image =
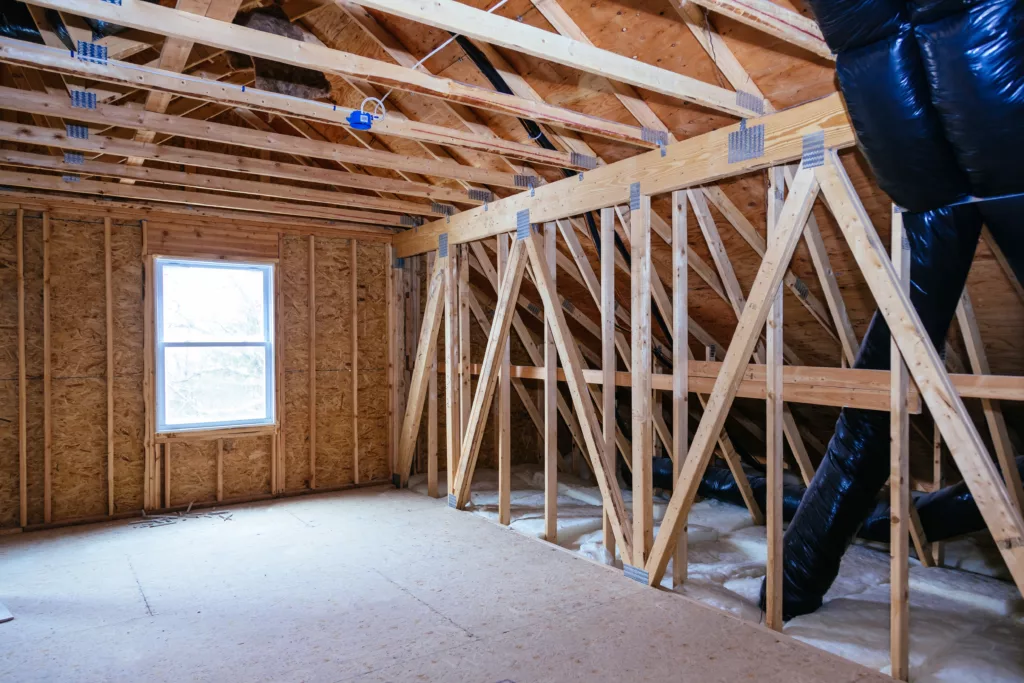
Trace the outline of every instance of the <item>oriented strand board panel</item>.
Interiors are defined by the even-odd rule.
[[[282,290],[282,309],[278,313],[282,318],[284,353],[284,374],[285,472],[287,490],[292,491],[308,488],[309,474],[309,395],[308,376],[309,354],[308,237],[286,236],[282,242],[282,254],[278,272]]]
[[[216,469],[217,441],[174,442],[171,446],[170,470],[171,490],[171,506],[188,505],[192,503],[208,502],[216,500]]]
[[[52,402],[53,519],[57,521],[105,514],[107,510],[106,475],[106,352],[104,260],[104,237],[102,221],[78,221],[55,217],[51,218],[50,259],[51,276]]]
[[[358,370],[359,390],[359,462],[361,482],[386,479],[390,474],[387,456],[389,432],[386,407],[388,400],[387,371],[388,354],[386,289],[384,285],[387,275],[386,249],[383,245],[372,243],[359,243],[357,250],[358,322],[359,365]]]
[[[317,237],[316,242],[315,282],[316,362],[316,478],[317,486],[323,488],[351,484],[353,480],[353,458],[351,382],[351,342],[350,244],[348,239],[328,239]]]
[[[224,473],[224,498],[228,499],[270,493],[271,436],[224,439],[223,469]]]
[[[141,509],[143,504],[144,450],[145,414],[143,396],[143,373],[144,363],[143,344],[144,326],[143,303],[142,232],[140,222],[115,222],[112,227],[111,243],[112,263],[114,364],[114,495],[115,513]]]
[[[13,213],[5,212],[0,218],[0,528],[18,525],[20,504],[19,491],[19,466],[18,429],[19,419],[18,388],[18,305],[16,231],[16,219]]]

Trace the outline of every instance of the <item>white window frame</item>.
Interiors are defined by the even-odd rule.
[[[214,261],[175,257],[154,257],[155,340],[156,410],[156,433],[170,433],[184,431],[200,431],[276,425],[275,349],[274,328],[274,285],[275,269],[273,263],[255,262]],[[167,424],[166,417],[164,372],[165,352],[167,348],[189,348],[214,347],[223,348],[264,347],[266,355],[266,395],[267,417],[259,419],[178,424]],[[163,338],[163,269],[166,265],[252,271],[261,272],[263,277],[264,315],[264,342],[165,342]]]

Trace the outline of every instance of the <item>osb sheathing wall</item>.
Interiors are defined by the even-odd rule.
[[[51,435],[52,522],[59,522],[107,515],[106,315],[103,220],[50,214]],[[308,237],[225,225],[223,229],[149,222],[146,240],[150,254],[279,258],[280,308],[284,365],[285,490],[302,491],[309,481],[308,301]],[[111,225],[114,429],[114,514],[138,511],[143,507],[145,406],[144,395],[143,222],[114,219]],[[321,488],[353,484],[351,304],[350,279],[350,239],[316,237],[317,485]],[[383,243],[357,244],[359,431],[360,483],[388,479],[386,257]],[[0,212],[0,529],[19,526],[18,377],[18,332],[16,213]],[[44,523],[43,264],[43,220],[39,212],[25,212],[24,223],[28,524]],[[223,439],[223,499],[228,500],[270,494],[272,436]],[[174,441],[170,460],[171,504],[175,506],[216,501],[217,441]]]

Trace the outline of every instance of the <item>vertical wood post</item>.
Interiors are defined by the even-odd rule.
[[[501,360],[498,391],[497,424],[498,497],[499,523],[503,525],[509,525],[511,520],[510,504],[511,500],[511,450],[510,417],[511,386],[510,377],[510,342],[508,338],[500,350]],[[497,268],[499,280],[503,278],[508,267],[509,247],[509,239],[507,235],[497,235]]]
[[[286,487],[286,454],[285,385],[285,357],[283,287],[283,278],[280,265],[283,261],[284,251],[284,234],[278,234],[278,265],[274,270],[275,351],[275,413],[278,426],[275,436],[276,442],[276,479],[272,490],[275,494],[283,492]]]
[[[673,384],[672,405],[672,429],[673,479],[678,480],[688,448],[689,409],[688,404],[688,365],[690,354],[688,335],[688,247],[687,204],[685,191],[672,192],[672,225],[673,235],[672,252],[673,256],[672,273]],[[673,562],[672,587],[679,587],[686,580],[688,567],[688,523],[684,519],[677,539]]]
[[[437,350],[436,345],[430,355],[429,361],[427,447],[427,474],[428,496],[436,498],[438,494],[438,412],[437,391],[438,387],[437,368]],[[431,277],[434,271],[436,257],[434,252],[428,252],[427,257],[427,278]]]
[[[631,246],[632,379],[632,416],[633,566],[643,567],[653,541],[653,494],[652,463],[654,442],[652,408],[651,308],[650,197],[641,194],[639,182],[631,186],[630,210]]]
[[[50,228],[49,213],[43,212],[43,354],[44,428],[44,523],[50,523],[52,519],[52,367],[51,361],[52,349],[50,313],[51,278],[50,255]]]
[[[613,207],[601,209],[600,296],[602,339],[602,418],[602,444],[603,456],[606,462],[616,463],[616,383],[615,312],[616,308],[615,289],[615,256],[614,229],[615,215]],[[602,514],[602,534],[604,546],[611,563],[615,564],[616,548],[615,537],[610,523],[608,506],[606,502]]]
[[[906,397],[908,386],[908,371],[894,339],[891,343],[891,399],[890,410],[891,422],[890,433],[891,455],[890,470],[891,522],[890,555],[891,565],[890,640],[891,676],[907,682],[909,674],[909,617],[908,594],[909,570],[909,520],[910,510],[909,469],[909,415],[906,409]],[[893,204],[892,215],[892,263],[901,291],[909,296],[910,247],[904,232],[902,215]]]
[[[171,508],[171,469],[170,465],[171,457],[171,442],[168,441],[163,444],[163,485],[164,507]]]
[[[315,238],[312,234],[308,236],[308,308],[309,312],[308,325],[308,338],[309,426],[309,472],[308,485],[310,489],[316,489],[316,428],[317,424],[316,393],[316,301],[315,268],[316,263],[315,250]]]
[[[356,239],[350,239],[350,286],[351,308],[351,328],[350,333],[352,358],[351,363],[351,372],[352,412],[351,423],[353,434],[353,484],[360,484],[359,441],[359,421],[358,417],[359,409],[358,392],[359,388],[358,375],[358,322],[357,247]]]
[[[458,287],[459,249],[453,244],[450,248],[447,243],[447,235],[444,235],[439,257],[447,260],[442,265],[445,271],[445,354],[446,406],[446,443],[447,491],[449,495],[454,493],[456,471],[459,465],[462,438],[461,437],[462,411],[460,406],[461,384],[459,373],[459,304]]]
[[[783,413],[783,294],[780,286],[772,298],[766,322],[766,457],[767,479],[765,508],[767,529],[766,606],[766,626],[780,632],[783,627],[782,583],[783,525],[783,466],[784,446]],[[775,238],[785,196],[785,182],[782,167],[774,167],[769,170],[768,186],[767,239],[769,243]]]
[[[544,425],[544,521],[545,537],[549,542],[557,543],[558,491],[557,402],[557,349],[554,343],[551,326],[546,314],[544,320]],[[556,281],[556,223],[545,223],[543,232],[544,260],[542,266],[546,270],[554,287]]]
[[[937,425],[933,423],[932,458],[933,486],[936,491],[945,486],[945,482],[944,462],[942,444],[942,437]],[[945,547],[944,541],[931,543],[931,548],[932,558],[935,565],[940,567],[944,565]]]
[[[19,525],[24,528],[28,523],[27,460],[27,391],[26,346],[25,284],[24,265],[24,210],[19,208],[16,215],[16,234],[18,298],[18,328],[17,332],[18,354],[18,439],[19,461]]]
[[[144,282],[143,301],[143,336],[144,348],[143,361],[144,369],[143,380],[144,424],[144,463],[143,486],[143,509],[153,509],[153,473],[155,466],[154,425],[154,379],[153,372],[154,358],[153,337],[154,333],[152,260],[148,253],[148,223],[144,219],[141,223],[142,241],[141,258]]]
[[[107,479],[108,515],[114,515],[114,356],[113,333],[113,294],[112,271],[112,226],[110,217],[104,217],[104,260],[105,284],[106,363],[107,455]]]
[[[387,444],[389,471],[394,475],[397,471],[397,452],[399,440],[399,426],[398,422],[395,374],[395,354],[396,346],[395,342],[396,314],[394,302],[394,251],[391,244],[386,244],[385,248],[386,270],[385,288],[387,343],[387,413],[388,437]]]
[[[460,429],[460,434],[465,434],[473,397],[471,380],[472,374],[470,365],[471,339],[471,333],[468,302],[466,294],[469,286],[469,249],[467,244],[458,245],[459,256],[458,263],[458,318],[459,350],[460,408],[461,412]]]
[[[223,500],[223,439],[217,439],[217,445],[216,468],[216,500],[219,502]]]

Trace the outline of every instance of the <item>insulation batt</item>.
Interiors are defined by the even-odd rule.
[[[905,210],[904,223],[911,246],[911,298],[934,346],[941,349],[967,276],[983,221],[990,229],[1018,276],[1024,278],[1024,242],[1019,228],[1024,202],[1020,197],[952,206],[973,197],[987,198],[1024,192],[1024,177],[1015,171],[1024,147],[1019,125],[1024,109],[1024,9],[1013,0],[809,0],[827,42],[836,55],[837,74],[861,148],[880,185]],[[837,575],[841,559],[861,523],[868,517],[889,474],[888,413],[843,409],[823,461],[800,503],[784,539],[784,618],[815,611]],[[855,364],[856,368],[889,369],[889,329],[876,312]]]
[[[256,88],[305,99],[322,99],[328,97],[331,91],[330,84],[322,72],[293,66],[273,61],[235,53],[231,53],[231,63],[238,67],[254,65],[256,76]],[[257,30],[282,36],[296,40],[305,41],[309,35],[303,28],[292,23],[280,7],[274,5],[264,8],[259,8],[237,16],[233,23]]]

